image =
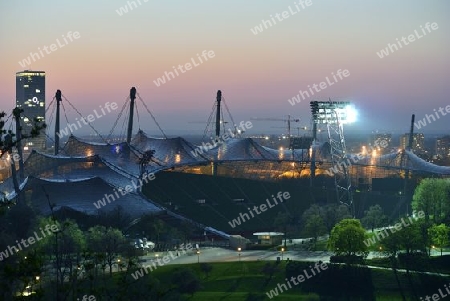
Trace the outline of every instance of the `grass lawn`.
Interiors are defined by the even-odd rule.
[[[361,269],[348,270],[342,267],[333,266],[333,269],[326,270],[314,277],[302,283],[298,286],[294,286],[273,299],[284,300],[390,300],[402,300],[400,293],[400,287],[408,300],[434,293],[449,280],[441,277],[422,275],[412,275],[408,278],[405,273],[398,273],[398,280],[392,271]],[[272,278],[262,272],[264,266],[267,262],[258,261],[258,262],[211,263],[212,269],[208,276],[203,273],[198,264],[184,265],[172,265],[161,267],[151,273],[163,283],[170,283],[171,276],[175,270],[182,268],[191,268],[201,280],[202,286],[201,290],[188,299],[191,300],[270,300],[266,293],[275,288],[280,283],[286,283],[286,262],[276,265],[272,262],[270,263],[276,267]],[[308,269],[308,263],[298,262],[300,270]]]

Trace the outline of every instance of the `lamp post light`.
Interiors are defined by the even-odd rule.
[[[283,254],[285,249],[283,248],[281,248],[281,259],[283,262]]]
[[[239,259],[239,263],[241,260],[241,247],[238,247],[237,251],[238,250]]]
[[[198,264],[199,262],[199,258],[200,252],[198,249],[196,253],[198,258]]]
[[[38,280],[40,280],[40,276],[38,275],[36,276],[35,277],[36,283],[39,283],[39,287],[41,290],[41,282]]]

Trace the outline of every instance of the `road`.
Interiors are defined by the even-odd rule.
[[[277,260],[277,256],[287,261],[287,259],[301,261],[318,261],[329,262],[331,252],[325,252],[321,251],[317,252],[305,251],[287,251],[282,254],[278,251],[245,250],[240,252],[232,250],[220,248],[207,248],[205,249],[201,249],[199,254],[196,254],[195,251],[176,257],[176,252],[160,252],[152,253],[148,255],[139,257],[143,266],[150,265],[152,261],[156,261],[159,259],[160,263],[165,255],[171,260],[167,264],[187,264],[201,262],[218,262],[247,261],[256,261],[260,260],[271,261]]]
[[[269,261],[274,261],[278,258],[285,260],[290,259],[288,260],[315,262],[320,261],[329,263],[332,252],[324,251],[288,251],[284,252],[276,251],[254,250],[244,250],[240,252],[233,250],[221,248],[206,248],[200,250],[199,255],[193,250],[186,254],[182,254],[177,257],[175,252],[161,252],[151,253],[148,255],[140,257],[140,262],[142,266],[149,266],[154,260],[156,265],[174,264],[188,264],[202,262],[222,262],[245,261],[256,261],[260,260]],[[369,259],[383,257],[382,253],[376,252],[370,252],[367,258]],[[167,263],[164,264],[162,260],[164,256],[170,259]],[[432,255],[436,256],[440,255],[439,251]],[[160,263],[162,264],[158,264],[158,258]]]

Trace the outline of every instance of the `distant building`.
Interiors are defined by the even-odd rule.
[[[16,72],[16,107],[24,109],[24,111],[21,115],[21,121],[22,133],[29,135],[32,128],[33,120],[37,118],[40,122],[45,122],[45,72],[41,71],[32,71],[26,70],[21,72]],[[31,151],[32,149],[39,150],[45,149],[45,133],[35,138],[31,139],[26,139],[22,144],[25,151]]]
[[[382,133],[375,133],[370,136],[370,142],[371,146],[379,146],[384,148],[388,148],[392,147],[392,134]]]
[[[423,133],[414,133],[413,136],[412,151],[415,153],[424,153],[426,152],[424,142],[425,138]],[[405,150],[408,146],[409,142],[409,133],[406,133],[400,137],[400,148]]]
[[[450,158],[450,135],[449,135],[439,138],[436,139],[436,155],[443,158]]]
[[[284,233],[278,232],[256,232],[258,233],[253,233],[254,236],[257,236],[258,242],[258,244],[265,245],[277,245],[282,243],[282,240]]]

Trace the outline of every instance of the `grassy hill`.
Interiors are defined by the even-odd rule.
[[[363,301],[378,300],[394,301],[402,299],[400,292],[402,290],[407,300],[418,300],[420,296],[431,295],[448,283],[450,279],[436,276],[412,274],[409,278],[403,273],[398,273],[398,280],[392,271],[340,266],[329,266],[328,269],[298,285],[294,286],[273,299],[278,300],[359,300]],[[200,265],[193,264],[189,266],[198,276],[201,280],[202,288],[199,292],[195,293],[191,301],[212,300],[269,300],[266,293],[275,288],[280,283],[286,283],[285,277],[289,279],[291,275],[299,275],[305,269],[309,269],[310,262],[282,262],[281,264],[269,263],[276,269],[272,277],[263,272],[264,267],[268,262],[233,262],[231,263],[212,263],[212,270],[208,276],[201,270]],[[162,267],[152,273],[163,283],[167,283],[170,279],[175,270],[187,267],[174,265]]]

